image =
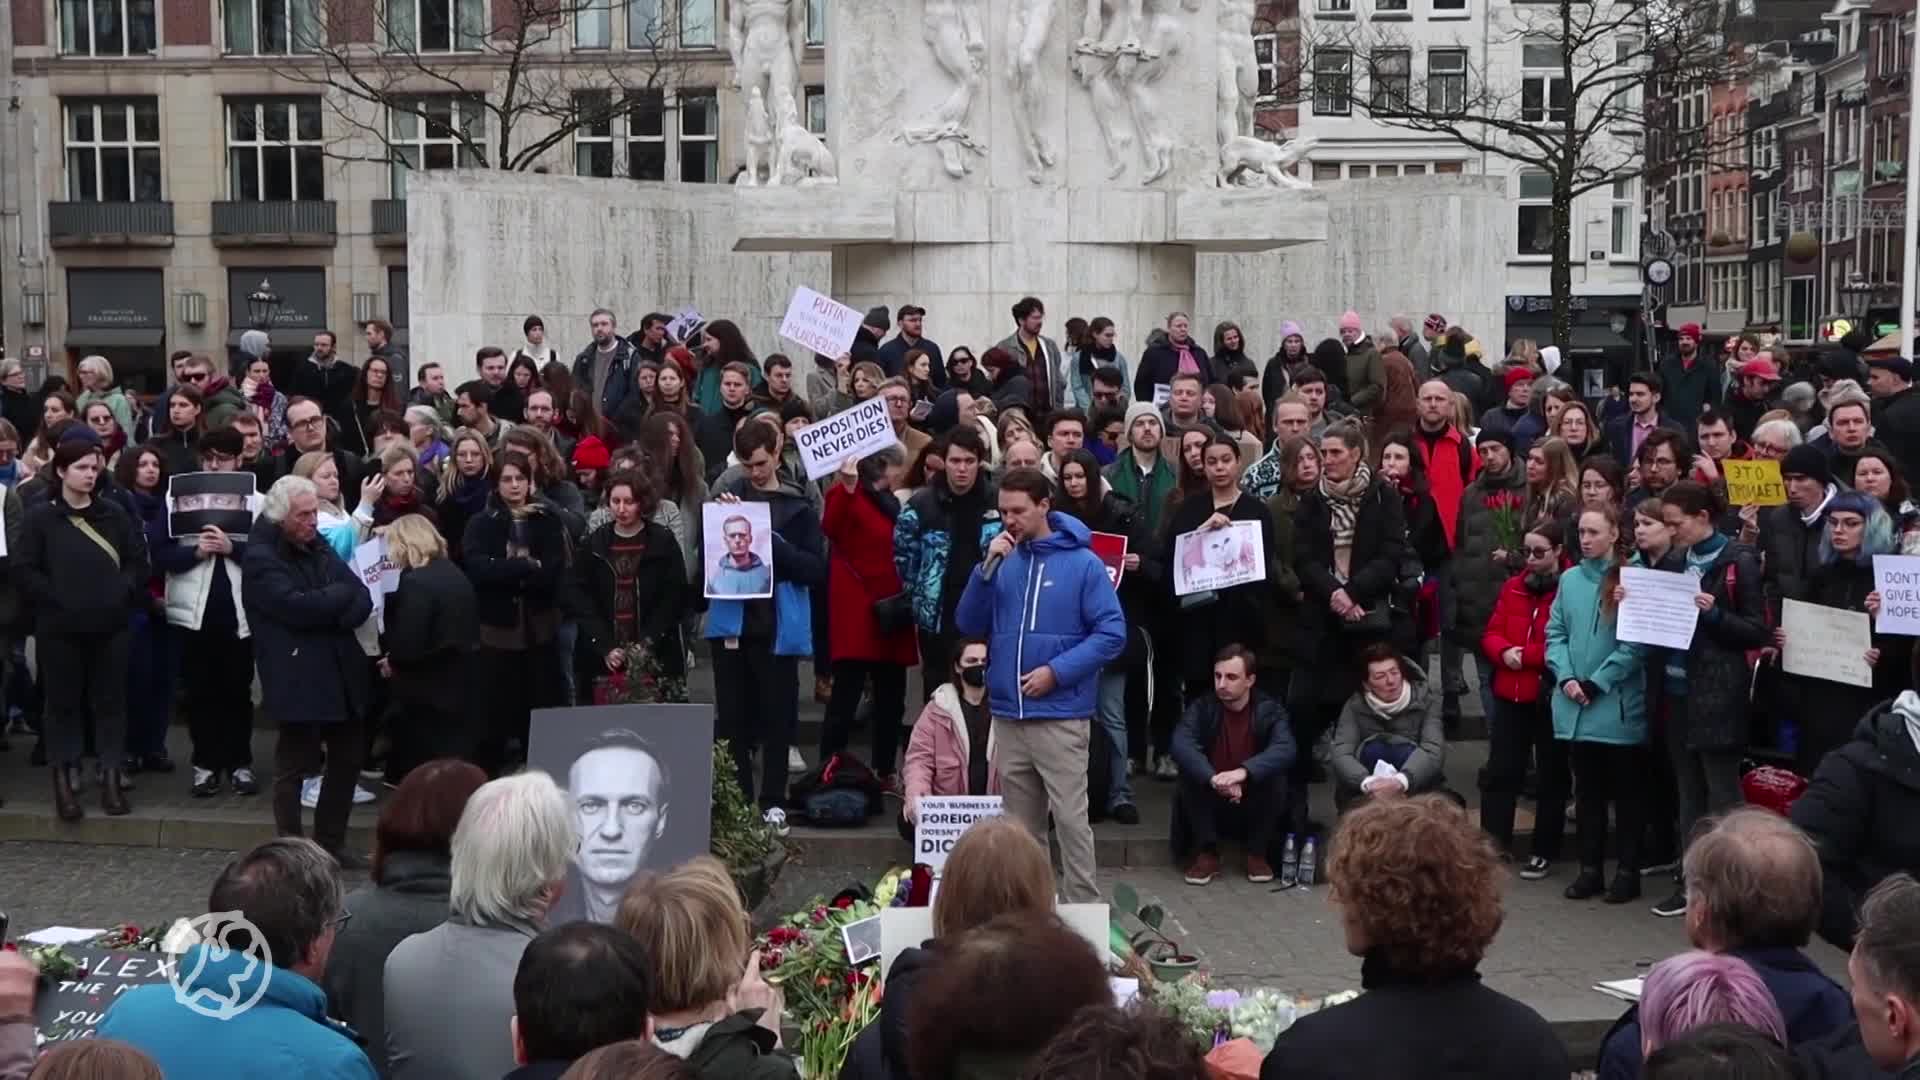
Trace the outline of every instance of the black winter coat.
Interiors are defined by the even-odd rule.
[[[1374,1080],[1390,1077],[1449,1080],[1559,1080],[1573,1073],[1563,1045],[1547,1021],[1527,1005],[1483,986],[1478,974],[1470,970],[1450,979],[1422,982],[1393,974],[1375,953],[1363,962],[1360,998],[1301,1018],[1281,1034],[1261,1067],[1260,1080],[1291,1080],[1307,1076],[1320,1080]]]
[[[1875,401],[1873,409],[1874,438],[1885,444],[1897,458],[1904,477],[1920,476],[1920,388],[1911,388]]]
[[[1801,763],[1812,767],[1824,753],[1842,746],[1859,719],[1911,685],[1910,660],[1913,638],[1884,634],[1876,631],[1871,635],[1872,647],[1880,651],[1880,660],[1873,668],[1873,686],[1861,687],[1802,676],[1790,676],[1800,702]],[[1854,612],[1864,612],[1866,599],[1876,586],[1872,565],[1849,560],[1837,560],[1812,571],[1806,601]]]
[[[330,725],[363,713],[369,699],[369,662],[355,638],[355,630],[372,614],[371,600],[362,582],[323,539],[296,546],[285,538],[280,524],[261,517],[250,532],[243,567],[242,599],[254,643],[254,654],[263,693],[262,710],[281,724]]]
[[[1133,392],[1135,401],[1153,402],[1155,398],[1155,386],[1169,383],[1179,369],[1179,353],[1171,343],[1160,343],[1148,346],[1142,354],[1138,369],[1135,374]],[[1189,339],[1189,346],[1203,380],[1213,376],[1208,354],[1198,339]]]
[[[462,567],[474,585],[479,623],[486,627],[511,630],[522,626],[523,618],[556,610],[569,565],[569,543],[561,517],[550,504],[536,496],[533,511],[526,516],[526,544],[531,557],[507,556],[514,523],[511,511],[492,494],[486,510],[468,522],[462,544]]]
[[[460,678],[472,671],[468,664],[480,645],[475,587],[454,561],[444,558],[402,572],[398,589],[386,599],[382,640],[393,672],[391,683],[395,697],[403,703],[443,703]]]
[[[1778,626],[1782,599],[1807,600],[1811,586],[1810,577],[1819,560],[1819,546],[1825,523],[1824,511],[1810,524],[1803,524],[1801,512],[1789,504],[1773,508],[1762,516],[1760,538],[1764,562],[1765,594],[1773,622]]]
[[[1305,640],[1316,643],[1318,701],[1329,705],[1345,701],[1359,683],[1358,653],[1373,639],[1364,633],[1343,631],[1329,605],[1334,592],[1340,589],[1368,612],[1387,607],[1408,547],[1403,501],[1397,489],[1378,479],[1362,497],[1356,519],[1349,578],[1343,586],[1336,578],[1330,502],[1317,488],[1304,497],[1295,516],[1295,566],[1304,594],[1301,622]]]
[[[637,639],[647,644],[668,675],[683,673],[685,650],[679,631],[691,602],[682,552],[673,534],[656,522],[646,521],[643,528],[645,547],[636,575]],[[580,636],[582,668],[604,674],[604,657],[616,647],[615,601],[616,579],[609,552],[614,538],[614,525],[610,522],[591,532],[575,554],[572,577]]]
[[[1745,750],[1749,740],[1749,706],[1752,678],[1746,659],[1747,650],[1763,648],[1771,643],[1760,586],[1761,570],[1758,555],[1749,547],[1730,540],[1701,576],[1700,590],[1714,597],[1715,607],[1701,614],[1686,660],[1686,744],[1690,750]],[[1658,664],[1650,659],[1649,669]]]
[[[1267,611],[1283,600],[1282,584],[1271,570],[1265,580],[1215,590],[1216,601],[1196,607],[1181,608],[1177,599],[1172,603],[1178,612],[1179,644],[1183,678],[1191,682],[1210,680],[1215,655],[1228,644],[1239,644],[1257,653],[1269,651]],[[1216,512],[1211,493],[1203,492],[1188,496],[1175,505],[1167,523],[1160,558],[1165,566],[1172,567],[1176,560],[1176,541],[1180,535],[1195,531]],[[1265,505],[1242,491],[1224,514],[1231,520],[1259,522],[1265,565],[1273,569],[1280,562],[1275,533]],[[1283,597],[1291,600],[1290,590]]]
[[[937,966],[941,956],[939,942],[929,939],[921,947],[904,949],[897,955],[891,968],[886,974],[880,1016],[858,1036],[839,1075],[839,1080],[908,1080],[907,1030],[908,1012],[918,985]]]
[[[1920,754],[1895,703],[1882,703],[1860,720],[1850,740],[1821,761],[1806,792],[1792,805],[1791,819],[1811,836],[1820,854],[1824,879],[1820,935],[1840,949],[1851,949],[1857,928],[1857,910],[1867,891],[1892,873],[1920,874],[1920,831],[1912,827],[1920,818]]]
[[[1166,564],[1163,560],[1164,551],[1158,539],[1148,532],[1132,500],[1108,488],[1103,492],[1097,512],[1086,515],[1083,521],[1090,531],[1122,535],[1128,538],[1127,553],[1140,555],[1140,566],[1135,570],[1123,573],[1118,594],[1127,623],[1127,649],[1111,666],[1121,668],[1145,660],[1144,630],[1150,617],[1165,609],[1160,596],[1166,589]],[[1061,501],[1056,497],[1055,507],[1063,507]]]
[[[51,497],[32,504],[8,561],[12,579],[21,587],[33,612],[36,631],[42,634],[110,633],[126,628],[129,611],[148,606],[146,586],[151,570],[142,527],[114,500],[96,495],[85,509],[75,510],[65,502],[56,484]],[[81,519],[114,549],[112,556],[80,530],[73,518]]]

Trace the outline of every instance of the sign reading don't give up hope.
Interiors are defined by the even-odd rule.
[[[794,443],[801,455],[809,480],[816,480],[834,473],[847,461],[858,459],[898,443],[885,398],[877,395],[846,410],[803,428],[794,435]]]

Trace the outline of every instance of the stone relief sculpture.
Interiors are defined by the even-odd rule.
[[[1216,119],[1219,151],[1223,154],[1233,137],[1253,135],[1254,100],[1258,90],[1258,73],[1255,57],[1253,30],[1255,0],[1219,0],[1217,46],[1218,91]]]
[[[1098,0],[1088,0],[1080,38],[1076,41],[1071,66],[1092,97],[1093,112],[1110,152],[1109,178],[1116,178],[1125,170],[1128,153],[1137,139],[1144,163],[1143,183],[1152,183],[1171,169],[1173,144],[1155,86],[1169,69],[1171,58],[1183,51],[1189,37],[1181,16],[1199,10],[1199,0],[1121,0],[1109,7]]]
[[[1011,0],[1008,11],[1007,36],[1010,85],[1015,93],[1011,104],[1015,130],[1025,162],[1028,181],[1039,184],[1057,159],[1041,131],[1043,81],[1047,74],[1042,67],[1042,53],[1051,30],[1055,11],[1055,0]]]
[[[747,123],[746,142],[746,165],[735,182],[742,186],[757,186],[762,167],[766,165],[770,182],[778,171],[774,157],[774,136],[771,120],[761,88],[756,86],[747,90],[746,119]]]
[[[1221,149],[1221,166],[1218,179],[1221,186],[1258,186],[1265,184],[1296,190],[1310,189],[1310,184],[1294,176],[1288,171],[1305,157],[1317,144],[1317,138],[1310,137],[1279,142],[1272,142],[1248,135],[1236,135]]]
[[[772,184],[796,183],[801,185],[837,183],[837,168],[833,157],[819,138],[806,128],[799,115],[796,100],[791,90],[782,87],[776,91],[776,111],[778,132],[778,148],[773,165]]]
[[[909,143],[935,143],[946,173],[957,180],[971,171],[963,153],[984,154],[986,147],[972,135],[970,124],[973,101],[984,80],[986,48],[980,0],[926,0],[923,11],[923,36],[938,64],[956,84],[954,90],[921,121],[904,128],[900,137]]]
[[[806,0],[732,0],[728,21],[728,47],[735,70],[736,88],[748,99],[748,170],[739,180],[748,186],[759,182],[752,141],[754,124],[766,122],[767,103],[778,104],[783,90],[791,99],[798,91],[800,61],[805,40]],[[753,99],[758,94],[760,118],[755,120]],[[777,171],[774,161],[768,160],[769,172]]]

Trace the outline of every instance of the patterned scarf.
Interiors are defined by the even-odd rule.
[[[1343,582],[1349,577],[1351,552],[1354,539],[1360,500],[1370,487],[1372,476],[1370,468],[1362,462],[1345,482],[1333,482],[1324,471],[1320,477],[1319,488],[1330,509],[1336,575]]]

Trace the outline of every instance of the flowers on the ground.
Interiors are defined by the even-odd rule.
[[[1141,990],[1154,1004],[1174,1017],[1197,1043],[1209,1049],[1232,1039],[1246,1039],[1254,1043],[1262,1055],[1271,1049],[1275,1040],[1301,1016],[1356,998],[1358,992],[1348,991],[1317,999],[1295,997],[1265,988],[1244,993],[1230,988],[1213,988],[1205,975],[1195,975],[1170,983],[1144,983]]]
[[[760,967],[765,979],[781,990],[787,1025],[798,1032],[793,1049],[807,1077],[836,1077],[856,1036],[878,1016],[881,995],[881,973],[873,966],[856,967],[850,963],[842,930],[853,923],[878,915],[882,908],[904,899],[903,869],[887,873],[866,897],[853,889],[831,899],[817,898],[767,931],[760,940]]]

